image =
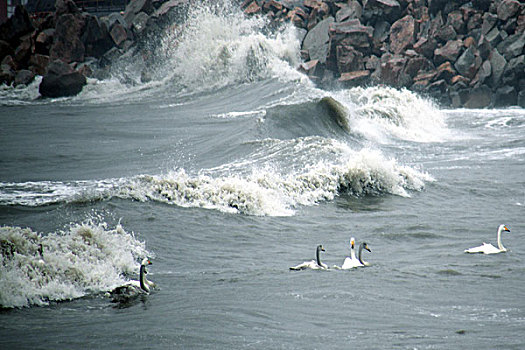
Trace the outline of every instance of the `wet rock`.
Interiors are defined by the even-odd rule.
[[[127,32],[123,25],[119,23],[115,23],[112,27],[109,33],[113,41],[116,46],[121,47],[121,46],[128,38]]]
[[[457,73],[450,62],[447,61],[439,66],[436,70],[437,72],[435,79],[438,80],[443,80],[450,84],[452,79]]]
[[[16,49],[12,57],[17,62],[17,66],[21,67],[25,67],[28,60],[31,54],[33,46],[31,34],[26,34],[20,38],[20,43]]]
[[[336,50],[337,54],[337,64],[339,73],[355,71],[359,71],[364,69],[364,54],[357,50],[353,46],[346,44],[344,39],[341,44],[337,46]]]
[[[390,32],[390,49],[394,54],[398,54],[404,51],[408,48],[412,48],[414,43],[415,33],[415,21],[413,17],[408,15],[393,23]]]
[[[405,68],[405,73],[409,75],[411,78],[415,78],[420,72],[426,72],[434,70],[434,66],[431,61],[426,58],[421,56],[419,56],[415,57],[409,58]]]
[[[519,80],[524,78],[525,66],[525,55],[521,55],[510,60],[506,66],[502,78],[502,83],[508,85],[517,86],[521,85],[520,84]],[[525,86],[521,87],[525,89]]]
[[[489,107],[492,103],[492,92],[490,88],[484,85],[477,87],[470,90],[466,99],[464,103],[464,107],[472,109],[484,108]]]
[[[387,58],[381,65],[381,73],[380,77],[383,82],[389,85],[399,87],[404,86],[408,86],[412,83],[412,79],[405,72],[405,66],[407,62],[407,58],[399,56],[392,56]]]
[[[113,46],[113,42],[110,36],[107,28],[105,23],[101,21],[96,17],[89,15],[91,16],[86,16],[85,23],[81,37],[81,40],[84,45],[85,49],[85,55],[87,56],[99,58]]]
[[[139,35],[140,35],[144,32],[147,27],[148,19],[149,21],[149,16],[144,12],[140,12],[134,16],[132,21],[131,24],[131,28],[134,34]]]
[[[518,94],[516,90],[513,86],[504,86],[497,89],[494,95],[494,107],[512,106],[516,106],[518,101]]]
[[[23,69],[18,71],[15,76],[14,82],[14,86],[23,85],[28,85],[34,80],[35,76],[33,72],[32,71]]]
[[[131,0],[126,7],[124,14],[124,18],[126,22],[130,25],[135,21],[135,18],[138,14],[143,13],[147,15],[151,15],[155,9],[152,5],[152,0]]]
[[[421,37],[414,45],[414,50],[418,53],[422,55],[423,55],[429,59],[431,59],[434,57],[434,53],[437,46],[437,42],[435,39],[431,38]]]
[[[54,98],[58,97],[73,96],[78,94],[86,84],[86,78],[79,72],[74,70],[67,64],[60,60],[55,60],[49,65],[47,74],[43,78],[38,90],[43,97],[50,97]]]
[[[3,63],[0,66],[0,84],[11,85],[13,82],[15,78],[15,72],[10,65]],[[7,56],[5,57],[9,57],[11,56]]]
[[[354,19],[341,23],[332,23],[329,28],[330,42],[337,47],[339,41],[343,41],[345,45],[351,46],[364,53],[370,53],[373,34],[373,28],[371,27],[361,25],[359,20]]]
[[[310,60],[317,60],[321,63],[325,63],[329,52],[330,41],[329,32],[330,24],[335,21],[333,17],[330,17],[320,22],[313,28],[309,31],[305,38],[303,42],[303,49],[307,50],[309,54]]]
[[[361,70],[357,71],[348,72],[341,74],[341,77],[337,80],[342,83],[346,86],[348,87],[353,86],[358,86],[363,84],[367,81],[370,76],[370,71],[368,70]]]

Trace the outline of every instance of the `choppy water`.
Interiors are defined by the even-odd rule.
[[[155,52],[163,59],[153,83],[129,85],[129,77],[138,77],[139,62],[115,68],[115,80],[91,82],[77,98],[36,100],[38,83],[23,89],[0,89],[0,245],[1,249],[0,282],[0,347],[8,349],[62,348],[303,349],[329,348],[410,349],[432,348],[522,349],[525,345],[525,294],[524,211],[525,199],[525,111],[521,109],[491,110],[445,110],[410,92],[381,87],[333,91],[320,91],[294,69],[299,61],[299,40],[291,27],[274,34],[261,34],[263,21],[198,9],[176,45],[167,32],[164,45]],[[349,251],[350,235],[367,242],[373,252],[365,254],[370,267],[345,271],[289,271],[289,267],[314,257],[318,243],[327,248],[321,257],[329,266],[340,265]],[[124,305],[112,303],[106,292],[136,276],[139,262],[146,255],[153,259],[148,276],[159,288]],[[495,243],[498,224],[506,223],[512,231],[502,238],[509,252],[491,256],[463,254],[463,250],[485,241]],[[328,96],[343,106],[335,112],[325,103]]]

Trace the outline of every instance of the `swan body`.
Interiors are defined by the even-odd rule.
[[[328,269],[327,265],[321,262],[320,257],[320,252],[325,250],[323,246],[319,245],[316,250],[316,260],[306,261],[301,264],[291,267],[290,266],[290,270],[297,270],[312,269],[316,270],[321,269]]]
[[[503,246],[501,238],[501,233],[504,231],[510,232],[510,231],[507,227],[507,226],[503,224],[499,226],[497,233],[497,243],[498,247],[496,247],[492,244],[483,242],[484,243],[480,246],[475,247],[468,249],[467,249],[463,252],[470,253],[494,254],[505,252],[508,250]]]
[[[140,295],[145,294],[149,294],[152,288],[156,286],[154,282],[148,280],[146,277],[147,271],[145,267],[152,264],[148,258],[144,258],[140,266],[139,280],[130,280],[125,284],[116,288],[112,291],[110,293],[113,302],[125,302]]]
[[[358,267],[369,266],[370,264],[362,259],[362,254],[363,248],[371,252],[366,242],[362,242],[359,247],[358,257],[356,257],[355,248],[355,240],[352,236],[350,243],[351,247],[350,252],[351,250],[350,257],[346,257],[340,269],[350,269]]]

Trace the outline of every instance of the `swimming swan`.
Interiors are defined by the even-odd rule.
[[[463,252],[469,253],[473,253],[494,254],[504,252],[508,251],[507,250],[502,244],[501,237],[501,233],[504,231],[510,232],[510,231],[507,227],[507,226],[503,224],[499,226],[497,233],[497,242],[498,248],[495,247],[491,244],[484,243],[480,246],[467,249]]]
[[[293,267],[290,267],[290,270],[302,270],[310,268],[311,269],[328,269],[327,265],[321,262],[320,257],[320,253],[321,251],[325,251],[324,247],[322,245],[318,245],[316,251],[316,260],[307,261],[303,263]]]
[[[358,256],[356,259],[355,248],[355,239],[352,237],[350,242],[351,246],[351,252],[350,257],[346,257],[341,268],[342,269],[351,269],[357,267],[369,266],[369,263],[363,260],[362,257],[362,253],[363,249],[367,249],[370,253],[371,251],[366,242],[362,242],[359,247]]]
[[[154,282],[148,280],[146,276],[147,272],[146,267],[147,266],[152,264],[148,258],[144,258],[140,266],[139,281],[135,280],[130,280],[125,284],[114,289],[110,294],[113,302],[124,302],[139,295],[144,294],[149,294],[152,288],[156,286]]]

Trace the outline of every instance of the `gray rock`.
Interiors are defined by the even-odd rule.
[[[106,25],[103,21],[99,21],[96,16],[88,15],[85,20],[85,24],[81,38],[82,41],[85,47],[85,55],[88,56],[99,58],[113,46],[113,42],[110,36]]]
[[[443,47],[439,48],[434,51],[434,60],[435,64],[439,65],[446,61],[455,62],[462,52],[464,48],[462,40],[454,40],[446,43]]]
[[[303,49],[308,51],[311,60],[317,60],[321,63],[325,63],[326,61],[329,50],[329,40],[330,42],[329,31],[330,25],[335,21],[333,17],[330,17],[320,22],[313,28],[309,31],[305,38],[303,42]]]
[[[13,15],[4,22],[0,24],[0,40],[6,41],[16,46],[17,42],[17,39],[23,35],[30,33],[34,30],[34,28],[29,17],[29,15],[24,6],[16,5]]]
[[[518,94],[516,90],[513,86],[502,86],[495,91],[494,98],[494,107],[511,106],[516,106],[518,101]]]
[[[519,1],[513,0],[504,0],[500,2],[497,8],[497,14],[498,18],[502,21],[505,21],[512,17],[514,17],[522,7],[522,6]]]
[[[362,17],[366,20],[374,22],[378,19],[385,19],[391,23],[397,19],[398,19],[401,12],[401,7],[398,1],[394,0],[369,0],[364,4]]]
[[[476,74],[478,69],[481,64],[481,62],[478,63],[475,56],[473,48],[469,48],[464,51],[462,55],[458,58],[454,65],[455,69],[463,76],[472,79]]]
[[[85,77],[79,72],[74,70],[67,64],[60,60],[56,60],[49,64],[48,73],[43,78],[38,90],[43,97],[52,97],[52,98],[68,96],[73,96],[79,93],[87,82]]]
[[[480,108],[484,108],[489,107],[492,103],[492,92],[490,88],[484,85],[477,87],[470,90],[468,96],[464,105],[465,108],[475,109]]]
[[[139,35],[144,32],[147,27],[148,19],[149,21],[149,17],[145,12],[141,12],[137,14],[136,14],[133,19],[131,23],[131,28],[136,35]]]
[[[363,8],[359,2],[355,0],[351,1],[349,1],[348,4],[344,4],[339,5],[341,9],[337,11],[335,16],[336,22],[343,22],[347,20],[357,18],[357,19],[361,18]]]
[[[49,55],[35,54],[30,57],[28,64],[29,64],[29,69],[35,74],[43,76],[46,74],[48,65],[49,63]]]
[[[422,55],[423,55],[429,59],[433,59],[435,50],[437,46],[437,41],[431,37],[430,38],[422,37],[414,44],[414,50],[418,53]]]
[[[7,64],[1,64],[0,67],[0,84],[11,85],[13,82],[15,78],[15,73],[13,69]]]
[[[126,7],[124,14],[124,18],[126,22],[130,25],[132,25],[134,21],[136,16],[140,13],[144,13],[148,15],[152,14],[154,10],[151,0],[131,0]]]
[[[119,47],[128,39],[127,31],[125,29],[120,23],[116,22],[112,27],[110,33],[110,35],[115,45]]]
[[[507,62],[503,56],[495,48],[491,54],[489,60],[491,64],[492,74],[489,80],[489,84],[494,87],[498,86],[505,69]]]
[[[23,85],[28,85],[34,80],[35,76],[33,72],[29,70],[23,69],[17,72],[15,76],[14,82],[14,86]]]

